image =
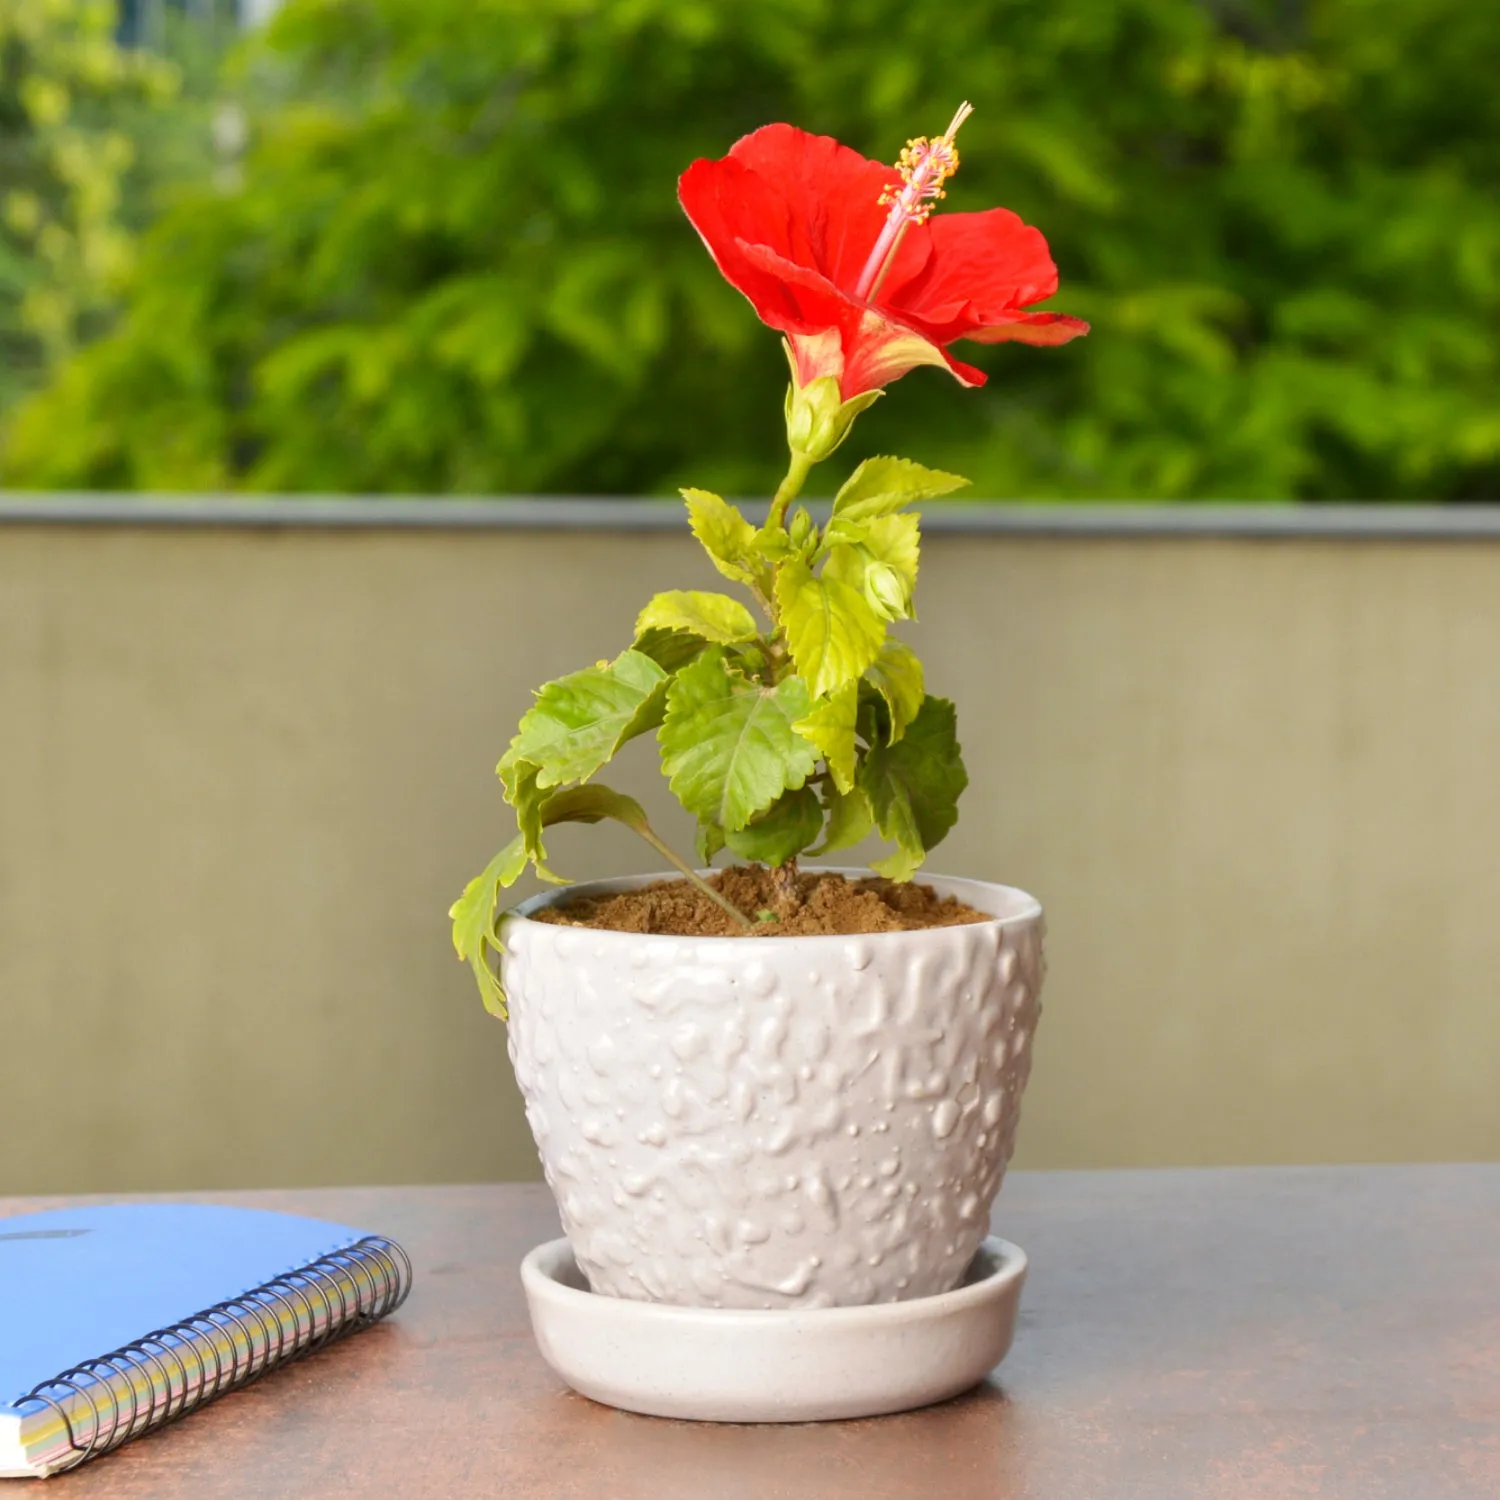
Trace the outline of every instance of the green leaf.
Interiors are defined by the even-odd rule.
[[[877,660],[866,670],[865,679],[885,701],[890,717],[889,740],[892,744],[900,740],[921,707],[925,697],[924,672],[921,662],[907,644],[896,637],[888,636]]]
[[[687,487],[681,491],[687,506],[692,531],[720,573],[739,582],[754,583],[760,575],[760,567],[751,547],[757,531],[735,507],[712,492]]]
[[[700,637],[683,630],[651,628],[638,636],[631,649],[652,659],[668,674],[674,673],[693,659],[704,649],[705,641]]]
[[[453,940],[459,958],[469,958],[494,937],[494,910],[500,889],[514,884],[524,870],[527,861],[523,838],[519,834],[492,859],[483,872],[468,883],[462,895],[450,908],[449,915],[453,921]]]
[[[852,680],[827,698],[815,704],[809,714],[794,724],[794,729],[819,749],[839,790],[847,793],[854,785],[856,753],[855,733],[858,703],[858,683]]]
[[[509,753],[497,769],[501,777],[507,799],[515,809],[526,856],[532,861],[539,877],[554,883],[565,883],[564,878],[557,875],[547,866],[542,834],[544,825],[543,812],[549,794],[538,785],[539,768],[532,761],[511,759]]]
[[[698,824],[695,836],[695,847],[703,865],[710,864],[719,851],[725,847],[725,836],[723,830],[710,821],[702,821]]]
[[[918,517],[909,513],[849,522],[832,522],[827,535],[832,544],[824,578],[835,578],[860,591],[874,612],[884,620],[913,617],[912,600],[916,585],[920,551]]]
[[[546,865],[546,852],[540,837],[540,829],[564,822],[595,823],[606,817],[615,819],[648,839],[653,838],[644,811],[634,799],[605,786],[596,784],[565,788],[545,793],[536,813],[537,827],[533,865],[538,876],[557,884],[567,883],[565,879],[554,874]]]
[[[738,831],[786,790],[800,788],[816,766],[817,750],[793,730],[793,723],[806,715],[811,702],[806,683],[793,675],[772,688],[729,670],[722,648],[711,648],[676,676],[668,689],[666,715],[659,733],[663,769],[679,802],[701,821],[713,822],[727,833]]]
[[[725,659],[730,668],[744,676],[760,678],[765,675],[767,660],[766,654],[756,645],[742,644],[728,648],[725,653]]]
[[[727,595],[698,591],[671,591],[656,595],[641,612],[636,623],[637,637],[657,629],[688,632],[707,641],[728,644],[754,640],[758,634],[755,620],[743,604]]]
[[[523,829],[468,885],[448,913],[453,923],[453,943],[460,958],[469,960],[487,1010],[505,1020],[508,1006],[493,961],[502,952],[495,925],[499,891],[514,884],[532,858],[540,875],[556,880],[545,868],[541,829],[563,822],[595,823],[606,817],[618,820],[644,836],[652,836],[644,811],[636,800],[603,785],[574,787],[537,795],[534,764],[519,761],[512,766],[514,800]]]
[[[527,854],[524,837],[519,833],[486,867],[484,871],[467,884],[463,893],[449,910],[454,946],[459,957],[468,961],[472,967],[485,1008],[502,1019],[507,1017],[506,998],[490,959],[500,951],[495,929],[495,917],[500,889],[512,885],[526,868]]]
[[[858,786],[847,794],[841,793],[836,786],[825,786],[823,790],[824,808],[827,826],[822,844],[810,852],[815,856],[850,847],[864,839],[874,829],[874,820],[868,799]]]
[[[643,807],[635,799],[606,786],[595,784],[564,789],[551,794],[543,805],[541,817],[545,827],[564,822],[596,823],[605,818],[615,819],[643,836],[651,832]]]
[[[538,767],[537,784],[542,789],[570,781],[584,781],[606,763],[625,741],[658,726],[663,712],[668,675],[656,661],[641,652],[627,650],[611,663],[602,663],[548,683],[538,691],[536,704],[526,713],[501,765],[527,760]]]
[[[804,786],[780,797],[765,811],[740,830],[725,835],[728,847],[739,857],[772,866],[780,866],[806,849],[816,840],[823,826],[823,812],[817,796],[811,787]]]
[[[795,555],[800,555],[799,549],[795,547],[785,527],[768,525],[755,532],[752,544],[753,550],[760,556],[773,563],[782,562]]]
[[[898,846],[896,852],[873,865],[876,870],[896,880],[908,880],[930,849],[936,846],[956,822],[958,798],[968,783],[956,734],[956,714],[951,702],[928,695],[898,744],[873,744],[860,765],[858,786],[868,797],[879,832]]]
[[[821,535],[809,512],[803,507],[797,506],[785,526],[773,526],[769,523],[755,532],[752,545],[756,554],[775,564],[795,557],[811,565],[819,550]]]
[[[871,609],[862,592],[838,576],[817,578],[804,563],[792,559],[779,569],[776,582],[776,596],[789,646],[798,671],[817,698],[827,697],[845,684],[858,678],[877,657],[885,638],[885,622]]]
[[[835,497],[833,512],[835,520],[868,519],[893,513],[908,504],[945,495],[967,485],[969,481],[959,476],[927,468],[906,459],[890,457],[873,457],[861,463]]]

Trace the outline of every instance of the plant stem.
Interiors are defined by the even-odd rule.
[[[779,916],[784,919],[794,914],[800,908],[801,900],[798,885],[799,867],[794,856],[781,865],[770,869],[775,905]]]
[[[789,467],[772,500],[767,525],[773,530],[784,528],[785,513],[790,503],[801,490],[815,460],[793,449]]]
[[[779,617],[770,597],[758,583],[752,583],[747,585],[753,597],[774,630],[779,627]]]
[[[637,825],[631,823],[632,828],[710,899],[735,920],[748,929],[753,928],[756,924],[701,877],[656,834],[649,824]]]

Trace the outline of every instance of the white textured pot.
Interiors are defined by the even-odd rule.
[[[590,930],[527,920],[543,904],[670,879],[660,875],[577,886],[521,904],[503,920],[502,980],[510,1002],[509,1048],[546,1175],[579,1266],[597,1294],[691,1306],[753,1308],[849,1306],[937,1295],[957,1286],[988,1229],[989,1212],[1012,1151],[1044,973],[1042,909],[1032,897],[1009,887],[922,874],[922,881],[994,917],[964,926],[843,937],[693,938]]]

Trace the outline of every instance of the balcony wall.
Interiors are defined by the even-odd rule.
[[[0,528],[0,1194],[534,1176],[536,1164],[510,1077],[503,1026],[487,1017],[447,942],[445,907],[511,830],[491,769],[535,683],[619,649],[652,589],[715,584],[670,506],[415,502],[4,501]],[[972,507],[933,515],[912,639],[928,660],[931,687],[957,698],[971,788],[933,867],[1027,886],[1049,910],[1051,970],[1018,1161],[1032,1167],[1495,1158],[1500,1148],[1500,526],[1491,512],[998,511]],[[560,829],[556,863],[578,877],[651,867],[652,853],[622,830]],[[656,809],[667,836],[690,842],[641,745],[616,781]]]

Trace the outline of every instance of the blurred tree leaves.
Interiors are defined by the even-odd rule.
[[[132,238],[124,201],[142,163],[132,129],[164,109],[178,92],[179,70],[163,59],[123,51],[114,45],[115,6],[108,0],[0,0],[0,411],[43,380],[48,370],[105,325],[131,260]]]
[[[892,160],[907,136],[939,129],[963,96],[977,104],[946,209],[1009,205],[1046,231],[1064,278],[1057,305],[1094,321],[1090,339],[1056,350],[967,348],[993,375],[985,390],[965,393],[936,371],[915,371],[859,423],[848,456],[896,450],[973,475],[976,495],[1052,498],[1472,499],[1500,489],[1500,97],[1490,79],[1500,14],[1465,0],[1212,0],[975,0],[941,10],[874,0],[290,0],[272,27],[245,44],[230,85],[249,108],[250,147],[235,181],[208,177],[163,215],[145,242],[122,318],[21,411],[6,437],[8,479],[34,485],[436,492],[653,492],[692,482],[737,495],[768,491],[781,473],[783,360],[775,338],[719,278],[674,201],[675,175],[766,120],[786,119]]]

